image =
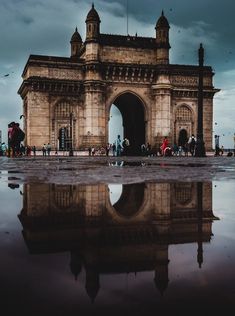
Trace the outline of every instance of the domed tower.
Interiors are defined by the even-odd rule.
[[[82,39],[79,33],[78,34],[77,26],[75,30],[75,31],[72,36],[70,41],[71,47],[71,57],[77,57],[79,56],[79,52],[81,48],[82,44]]]
[[[157,52],[157,63],[160,64],[169,64],[169,51],[170,47],[169,40],[169,31],[170,27],[168,21],[164,15],[164,13],[162,10],[162,14],[161,16],[158,20],[155,27],[156,31]]]
[[[88,13],[86,20],[86,41],[97,41],[99,37],[100,31],[100,23],[101,21],[99,16],[97,12],[94,7],[94,4],[92,4],[92,8],[91,9]]]

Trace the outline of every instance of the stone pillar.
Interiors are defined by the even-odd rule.
[[[155,98],[155,103],[152,109],[152,128],[153,142],[158,149],[160,145],[165,136],[167,136],[171,145],[172,140],[171,121],[171,91],[172,87],[169,79],[169,75],[165,74],[159,74],[156,84],[152,86],[153,93]]]
[[[207,98],[209,99],[204,99],[203,108],[203,134],[205,145],[206,150],[208,151],[213,150],[212,141],[213,120],[213,101],[212,97],[211,99]]]
[[[82,142],[83,146],[87,147],[88,146],[105,146],[107,141],[106,124],[106,118],[104,96],[104,84],[100,81],[92,81],[90,80],[85,82],[85,101],[84,116],[86,121],[84,129],[84,134]]]
[[[85,216],[88,217],[97,217],[97,218],[102,216],[104,211],[106,207],[106,196],[108,187],[104,184],[101,184],[97,185],[89,185],[85,186],[85,192],[84,196],[85,200]]]
[[[50,142],[50,112],[49,99],[47,94],[39,92],[31,91],[27,93],[27,115],[25,118],[26,129],[27,135],[26,134],[27,144],[25,144],[31,146],[35,145],[38,149],[42,147],[44,143]]]
[[[153,210],[153,220],[156,225],[157,225],[157,229],[160,235],[167,235],[169,231],[170,223],[170,192],[171,194],[170,188],[170,184],[168,183],[157,183],[155,184],[151,184],[151,197],[152,203],[151,207]]]
[[[24,184],[23,193],[24,191],[24,200],[23,207],[28,217],[35,217],[47,216],[50,211],[50,191],[51,185],[49,184],[37,184],[33,185],[29,184]]]

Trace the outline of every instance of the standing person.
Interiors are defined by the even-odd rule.
[[[195,152],[196,139],[193,133],[191,137],[190,137],[188,142],[189,146],[189,150],[192,156],[194,156]]]
[[[224,150],[224,146],[221,146],[220,151],[220,155],[223,156]]]
[[[116,140],[117,146],[116,145],[117,156],[121,156],[122,146],[122,142],[119,134],[117,137],[117,142]]]
[[[51,146],[49,142],[46,147],[47,152],[48,156],[50,156],[51,148]]]
[[[34,158],[36,155],[36,146],[34,144],[33,149],[32,147]]]
[[[30,156],[31,154],[31,147],[29,146],[27,146],[26,153],[27,156]]]
[[[169,142],[167,137],[165,137],[162,144],[160,148],[161,150],[161,155],[164,156],[165,150],[168,146]]]
[[[106,156],[109,156],[110,146],[109,142],[108,144],[107,142],[106,149]]]
[[[141,145],[141,152],[144,157],[146,154],[146,147],[144,143]]]
[[[91,146],[88,147],[88,152],[89,156],[91,156],[92,150]]]
[[[146,148],[146,152],[147,156],[152,156],[153,153],[151,144],[148,142]]]
[[[43,156],[46,156],[46,150],[47,152],[46,144],[44,144],[42,148]]]
[[[116,156],[116,144],[114,143],[113,142],[112,147],[113,156]]]
[[[130,144],[128,139],[126,138],[125,137],[122,143],[123,151],[124,155],[128,155],[129,153],[129,148]]]
[[[173,154],[174,156],[178,156],[179,150],[179,148],[177,144],[175,143],[174,142],[173,149]]]

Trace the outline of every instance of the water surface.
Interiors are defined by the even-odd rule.
[[[119,314],[155,315],[160,311],[167,312],[192,308],[200,311],[202,307],[215,311],[219,308],[235,307],[235,211],[235,181],[193,182],[162,183],[150,182],[131,184],[62,185],[50,183],[21,183],[19,176],[2,173],[0,180],[0,189],[1,211],[0,234],[1,268],[0,272],[1,288],[1,309],[4,315],[11,315],[15,309],[25,315],[69,315]]]

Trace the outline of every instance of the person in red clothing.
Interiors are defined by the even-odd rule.
[[[165,149],[168,147],[169,143],[168,139],[169,138],[165,137],[161,146],[160,147],[161,151],[161,155],[163,156],[165,152]]]

